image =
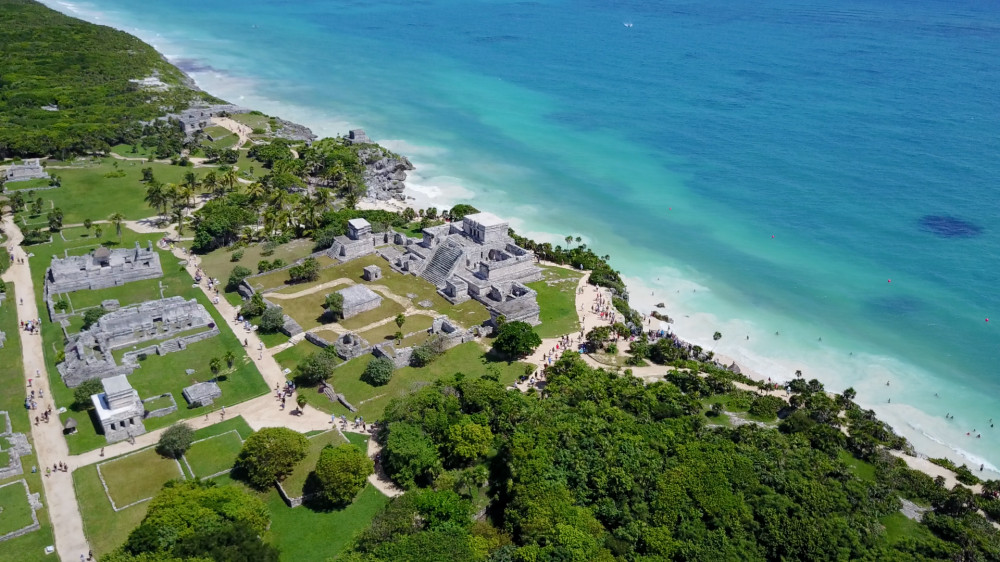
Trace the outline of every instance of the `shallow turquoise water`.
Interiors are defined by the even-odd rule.
[[[556,242],[568,234],[583,236],[633,280],[633,302],[646,308],[665,301],[680,333],[770,377],[787,378],[799,367],[837,391],[849,385],[924,451],[1000,462],[1000,433],[986,431],[978,441],[964,434],[997,416],[997,328],[984,320],[1000,313],[995,284],[1000,275],[997,189],[1000,118],[1000,7],[972,2],[779,1],[739,5],[728,2],[464,2],[230,1],[103,0],[52,6],[132,31],[193,71],[195,78],[213,93],[303,122],[325,135],[359,126],[409,155],[419,164],[413,187],[442,206],[464,198],[515,220],[517,230]],[[920,226],[926,216],[952,216],[973,226],[969,236],[943,236]],[[709,338],[717,328],[726,336],[716,345]]]

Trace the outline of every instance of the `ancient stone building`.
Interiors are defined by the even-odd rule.
[[[350,318],[364,312],[377,308],[382,303],[382,297],[377,294],[366,287],[362,285],[352,285],[336,292],[343,296],[343,305],[342,310],[343,318]]]
[[[182,393],[186,401],[193,407],[205,406],[212,405],[214,400],[221,397],[222,393],[217,383],[209,381],[197,383],[183,389]]]
[[[24,160],[22,164],[13,164],[8,167],[5,175],[6,183],[37,179],[47,178],[50,176],[41,165],[39,158]]]
[[[367,136],[363,129],[355,129],[349,131],[347,141],[350,144],[368,144],[372,142]]]
[[[47,299],[52,295],[86,289],[92,290],[118,286],[134,281],[157,278],[163,275],[158,252],[153,249],[151,241],[146,249],[141,248],[137,242],[135,248],[111,250],[102,246],[85,256],[70,256],[63,258],[53,258],[45,277],[45,290]]]
[[[137,391],[132,388],[125,375],[120,375],[101,380],[105,392],[91,396],[102,431],[108,443],[112,443],[140,435],[146,432],[143,422],[144,408]]]
[[[403,239],[395,242],[405,244],[405,253],[394,249],[381,252],[395,270],[416,274],[438,287],[438,293],[454,304],[473,298],[487,306],[495,318],[502,314],[510,320],[521,319],[534,324],[538,324],[536,294],[523,284],[541,279],[541,272],[535,263],[534,253],[518,246],[509,235],[509,224],[492,214],[483,212],[466,216],[461,223],[452,223],[423,229],[423,240]],[[518,318],[509,318],[507,312],[513,313]]]
[[[375,281],[382,278],[382,272],[381,268],[375,265],[371,265],[363,268],[362,278],[366,281]]]
[[[330,257],[344,262],[371,254],[375,251],[376,239],[372,232],[372,226],[368,221],[362,218],[356,218],[348,221],[348,235],[336,236],[328,253]]]
[[[220,334],[219,330],[208,311],[194,299],[186,301],[181,297],[177,296],[126,307],[104,315],[90,328],[70,337],[65,348],[65,360],[57,366],[64,382],[70,387],[78,386],[85,380],[131,374],[139,365],[139,360],[145,355],[160,355],[184,349],[190,344]],[[114,350],[132,346],[152,340],[161,340],[154,344],[125,353],[121,365],[116,364],[112,354]],[[185,336],[170,337],[188,331]],[[189,333],[199,328],[203,330],[195,333]]]

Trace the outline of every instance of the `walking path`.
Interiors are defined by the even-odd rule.
[[[55,472],[41,479],[59,558],[65,562],[76,562],[81,554],[87,555],[90,549],[83,531],[83,524],[76,498],[72,477],[69,472]],[[3,217],[4,231],[10,236],[9,245],[13,250],[15,261],[2,279],[15,283],[14,302],[18,303],[18,319],[24,321],[33,321],[39,318],[27,256],[19,245],[24,236],[14,223],[10,214]],[[53,416],[55,422],[32,425],[33,444],[37,453],[39,466],[43,468],[71,459],[57,416]],[[31,380],[31,389],[44,391],[47,398],[51,396],[42,347],[42,339],[39,333],[34,335],[19,329],[22,346],[23,362],[25,378]],[[41,399],[39,409],[44,409],[49,400]],[[25,259],[23,264],[16,263],[19,258]]]

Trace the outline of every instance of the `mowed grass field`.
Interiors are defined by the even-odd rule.
[[[508,385],[525,374],[526,363],[518,362],[492,361],[477,342],[466,342],[447,351],[428,366],[419,368],[407,367],[395,370],[389,384],[375,388],[360,379],[366,366],[374,358],[371,354],[354,359],[335,369],[328,381],[338,393],[344,394],[347,400],[359,410],[356,414],[350,412],[338,402],[332,402],[324,395],[311,388],[298,388],[308,399],[308,407],[314,407],[331,414],[346,415],[351,419],[358,414],[370,422],[379,419],[389,401],[444,377],[461,372],[468,377],[476,377],[491,373],[497,375],[501,383]]]
[[[151,497],[169,480],[183,478],[183,471],[176,460],[162,457],[152,447],[139,452],[100,463],[98,469],[108,487],[108,492],[116,507],[121,508],[125,506]]]
[[[200,178],[213,168],[193,168],[154,162],[129,161],[106,158],[97,163],[81,166],[74,165],[66,168],[49,166],[47,171],[60,177],[62,185],[55,189],[34,192],[34,197],[43,199],[43,210],[40,216],[32,217],[25,212],[19,213],[18,217],[25,217],[28,223],[46,223],[45,215],[53,206],[61,209],[64,214],[63,223],[67,225],[81,223],[86,219],[103,220],[115,212],[120,212],[130,221],[157,214],[144,201],[146,186],[142,181],[142,169],[148,167],[153,169],[154,177],[164,183],[180,183],[187,172],[192,171]],[[104,229],[107,235],[109,228],[105,224]]]
[[[579,330],[579,313],[576,307],[576,292],[579,281],[584,273],[560,267],[542,266],[543,279],[527,285],[537,292],[537,298],[540,309],[539,318],[542,323],[534,328],[541,338],[551,338],[573,333]]]

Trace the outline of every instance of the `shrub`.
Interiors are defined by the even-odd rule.
[[[259,326],[261,331],[267,333],[274,333],[279,331],[284,325],[284,316],[282,307],[272,306],[266,309],[262,314]]]
[[[80,411],[93,409],[93,403],[90,396],[103,392],[103,386],[100,379],[88,379],[74,389],[74,400],[73,409]]]
[[[103,315],[107,314],[107,310],[104,309],[103,306],[87,309],[84,313],[83,317],[84,321],[82,328],[84,330],[89,328],[99,320]]]
[[[268,271],[272,268],[271,263],[267,260],[260,260],[257,265],[258,273],[263,273]]]
[[[326,295],[324,305],[327,314],[334,320],[342,316],[343,310],[343,295],[339,293],[335,292],[330,294]]]
[[[161,436],[156,449],[158,453],[164,456],[172,458],[178,458],[189,449],[193,441],[194,435],[193,429],[185,423],[179,423],[168,428]]]
[[[314,353],[298,364],[297,369],[296,380],[299,385],[309,386],[316,385],[325,380],[331,375],[337,363],[335,356],[326,350],[322,350]]]
[[[250,484],[259,489],[265,489],[277,481],[283,480],[306,455],[308,442],[304,435],[285,427],[268,427],[257,431],[246,440],[237,458],[236,466]]]
[[[53,308],[59,311],[64,312],[69,309],[69,302],[65,298],[61,298],[53,304]]]
[[[319,493],[329,502],[334,505],[345,505],[350,503],[353,499],[366,485],[368,476],[374,473],[374,463],[363,451],[353,444],[342,444],[336,447],[327,446],[321,452],[315,468],[315,474],[319,484]]]
[[[248,301],[244,303],[240,310],[240,314],[246,318],[251,318],[259,316],[265,311],[266,305],[262,297],[259,293],[255,293]]]
[[[237,250],[232,253],[230,259],[231,262],[237,262],[241,260],[244,255],[244,251],[242,250]]]
[[[778,413],[786,404],[783,400],[775,396],[767,395],[756,398],[750,406],[749,411],[750,414],[771,420],[776,418]]]
[[[226,286],[227,291],[235,291],[245,278],[252,274],[251,270],[242,266],[235,266],[232,270]]]
[[[379,357],[372,360],[366,367],[361,377],[361,380],[373,386],[381,386],[387,384],[391,378],[395,367],[392,361],[384,357]]]
[[[533,352],[541,343],[541,339],[529,324],[519,321],[504,323],[499,329],[499,333],[493,344],[494,349],[503,354],[515,357],[524,357]]]
[[[305,258],[302,264],[294,266],[288,269],[290,283],[295,283],[312,281],[318,278],[320,266],[318,261],[314,258]]]

